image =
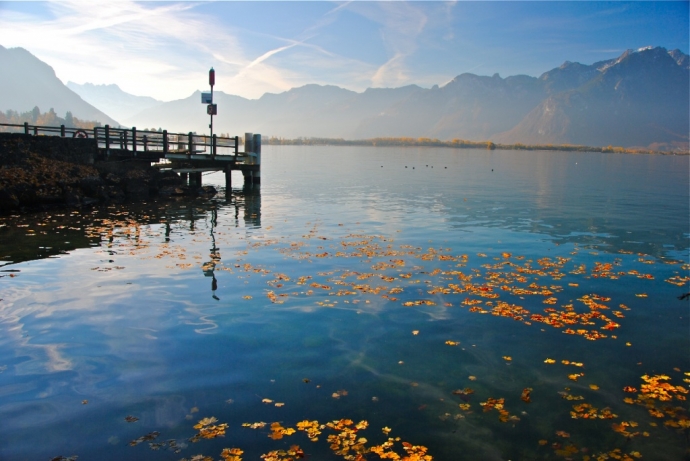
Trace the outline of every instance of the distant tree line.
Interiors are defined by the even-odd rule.
[[[564,144],[560,145],[549,144],[543,145],[520,144],[497,144],[490,141],[471,141],[459,139],[448,141],[423,137],[418,138],[404,137],[390,137],[353,140],[348,140],[340,138],[317,138],[317,137],[289,139],[271,136],[264,143],[271,145],[314,145],[369,146],[408,146],[427,147],[478,148],[492,150],[496,149],[511,150],[538,150],[561,151],[588,152],[644,154],[655,153],[668,153],[666,152],[644,149],[618,147],[614,146],[598,147]]]
[[[82,120],[76,117],[69,111],[67,111],[64,118],[57,115],[53,108],[50,108],[48,112],[42,113],[38,107],[35,107],[31,110],[26,112],[20,112],[12,110],[8,110],[5,112],[0,111],[0,123],[15,124],[20,125],[26,123],[39,126],[57,126],[64,125],[68,128],[90,129],[101,126],[101,123],[96,121],[88,121]],[[0,127],[0,130],[7,131],[9,127]]]

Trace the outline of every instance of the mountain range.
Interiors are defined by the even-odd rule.
[[[690,58],[679,50],[666,50],[660,46],[627,51],[616,58],[589,64],[568,62],[537,77],[522,75],[505,77],[461,74],[442,86],[436,85],[428,89],[413,85],[396,88],[370,88],[362,92],[355,92],[335,86],[311,84],[276,94],[269,93],[252,100],[218,91],[214,92],[214,101],[218,106],[218,115],[214,117],[214,132],[235,135],[251,132],[286,138],[309,137],[360,139],[378,137],[421,137],[531,144],[568,144],[654,148],[660,150],[688,150],[690,115]],[[183,99],[167,102],[127,94],[114,85],[78,85],[70,82],[64,89],[82,98],[117,119],[121,124],[141,128],[162,128],[179,132],[208,132],[209,118],[198,91]],[[0,109],[17,108],[6,105],[5,92],[20,94],[19,90],[0,84]],[[3,50],[31,55],[22,49],[0,50],[0,83],[6,80]],[[48,69],[53,83],[57,78],[48,66],[33,58]],[[22,106],[50,106],[44,103],[27,103]],[[78,116],[84,118],[75,108],[69,108]],[[15,85],[21,86],[22,80],[16,79]]]
[[[162,104],[163,102],[147,96],[136,96],[121,90],[119,86],[115,84],[103,85],[96,85],[91,83],[79,84],[69,81],[66,86],[94,106],[104,108],[110,116],[117,120],[122,120],[127,119],[146,109]]]
[[[0,111],[13,110],[19,112],[27,112],[38,106],[42,112],[47,112],[51,107],[59,115],[64,117],[67,111],[71,111],[73,115],[82,120],[98,121],[104,124],[118,125],[115,120],[84,100],[63,84],[50,66],[37,58],[23,48],[12,48],[8,49],[0,46]]]

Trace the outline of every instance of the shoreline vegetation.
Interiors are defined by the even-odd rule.
[[[353,140],[348,140],[340,138],[319,138],[313,137],[309,138],[301,137],[294,139],[281,138],[272,136],[261,141],[265,144],[274,145],[308,145],[317,146],[321,145],[338,146],[362,146],[385,147],[446,147],[462,149],[468,148],[493,150],[497,149],[506,150],[522,150],[535,151],[539,150],[556,151],[640,154],[673,155],[690,155],[690,151],[684,150],[663,151],[644,148],[630,148],[615,146],[598,147],[567,144],[553,144],[537,145],[517,143],[513,144],[501,144],[488,141],[472,141],[457,139],[446,141],[423,137],[418,138],[404,137],[387,137]]]

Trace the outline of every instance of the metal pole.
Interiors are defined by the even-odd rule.
[[[211,104],[212,106],[214,102],[213,99],[213,89],[215,82],[215,72],[213,68],[211,68],[209,72],[209,82],[211,89]],[[211,139],[213,136],[213,110],[211,110],[210,119],[210,133]]]

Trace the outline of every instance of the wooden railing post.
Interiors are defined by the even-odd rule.
[[[121,133],[123,141],[124,141],[124,150],[126,151],[130,150],[128,148],[128,132],[125,130],[124,129]]]
[[[148,152],[148,136],[144,134],[143,139],[144,152]]]
[[[237,157],[239,146],[239,136],[235,136],[234,139],[235,145],[235,149],[234,153],[235,157],[235,162]]]
[[[168,156],[167,155],[169,151],[168,136],[168,134],[167,130],[163,130],[163,150],[164,156]]]
[[[36,136],[38,135],[38,128],[39,127],[35,126],[33,128],[33,135]]]
[[[214,157],[216,156],[217,144],[217,135],[214,134],[212,137],[211,156]]]
[[[24,130],[26,135],[29,135],[29,126],[28,122],[24,122]]]
[[[194,148],[193,137],[192,131],[191,133],[190,131],[188,137],[189,135],[188,144],[189,151],[188,155],[191,156]]]
[[[64,139],[65,135],[65,126],[64,124],[60,126],[60,129],[61,137],[63,137]]]
[[[132,127],[132,133],[133,151],[135,158],[136,156],[137,150],[137,146],[136,135],[137,137],[136,127]]]

